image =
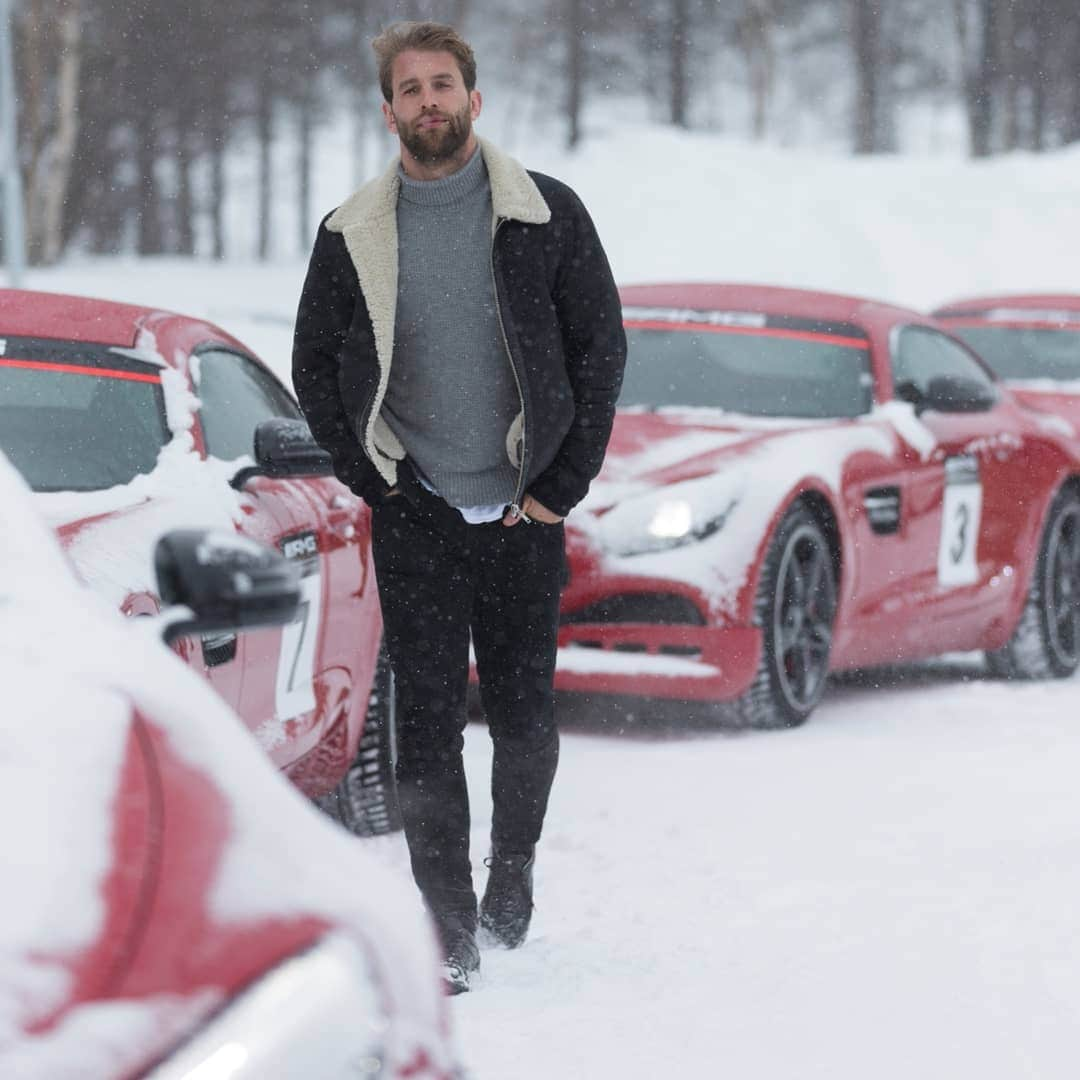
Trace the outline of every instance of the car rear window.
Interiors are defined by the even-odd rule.
[[[950,326],[953,333],[970,345],[1002,379],[1035,379],[1046,378],[1064,381],[1080,380],[1080,325],[1068,329],[995,326]]]
[[[0,353],[0,447],[35,491],[92,491],[130,482],[137,475],[150,472],[168,438],[160,367],[130,358],[107,346],[43,339],[7,338]]]
[[[619,405],[625,407],[712,407],[752,416],[806,418],[841,418],[862,415],[872,408],[872,380],[868,340],[864,330],[854,325],[736,312],[668,312],[664,310],[625,308],[624,317],[628,342],[628,359]]]

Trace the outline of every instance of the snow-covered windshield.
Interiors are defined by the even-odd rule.
[[[976,326],[951,328],[956,335],[968,343],[1002,379],[1035,379],[1046,378],[1065,381],[1080,380],[1080,325],[1064,329],[998,326]]]
[[[619,402],[622,407],[708,406],[752,416],[822,419],[859,416],[872,408],[872,383],[868,342],[861,330],[851,326],[830,327],[798,325],[804,320],[778,320],[761,316],[727,324],[704,321],[721,313],[700,313],[701,321],[670,321],[625,309],[629,357]]]
[[[0,362],[0,447],[35,491],[93,491],[127,483],[137,475],[150,472],[168,438],[160,369],[151,364],[117,355],[105,346],[45,340],[8,338]]]

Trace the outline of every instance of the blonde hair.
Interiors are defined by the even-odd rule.
[[[381,91],[388,104],[393,98],[392,73],[393,62],[399,54],[407,50],[414,50],[434,52],[448,52],[453,55],[458,65],[466,90],[471,93],[476,87],[476,62],[472,48],[451,26],[432,22],[398,22],[386,28],[371,42],[378,61],[378,75]]]

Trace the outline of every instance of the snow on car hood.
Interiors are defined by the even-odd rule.
[[[838,504],[844,465],[857,452],[894,455],[900,437],[893,417],[875,414],[850,421],[763,420],[735,417],[705,409],[657,414],[630,413],[618,415],[610,453],[596,485],[568,521],[600,556],[603,571],[614,574],[674,580],[694,585],[706,595],[715,614],[733,616],[739,595],[755,563],[761,545],[778,511],[794,492],[808,486],[823,490]],[[643,535],[661,503],[686,502],[700,521],[721,520],[724,524],[704,539],[641,554],[626,554],[627,538]],[[924,439],[918,452],[928,452]]]
[[[449,1071],[442,1039],[444,1008],[435,978],[434,938],[423,917],[413,884],[368,856],[351,836],[324,817],[275,770],[240,722],[208,686],[155,638],[150,620],[125,620],[107,601],[77,585],[53,532],[33,511],[34,501],[20,476],[0,454],[0,500],[5,507],[5,529],[0,532],[0,653],[6,668],[32,676],[12,681],[13,695],[5,700],[4,748],[0,760],[0,810],[21,827],[9,830],[6,864],[17,887],[6,890],[4,919],[0,922],[0,1046],[18,1032],[21,1020],[65,999],[64,969],[34,955],[89,946],[100,930],[103,911],[93,900],[110,860],[109,814],[132,706],[167,735],[176,752],[214,781],[229,802],[233,830],[208,901],[209,912],[220,922],[315,914],[350,929],[368,943],[396,1021],[387,1036],[390,1059],[404,1061],[424,1045],[438,1070]],[[103,1020],[102,1039],[115,1038],[114,1022]]]

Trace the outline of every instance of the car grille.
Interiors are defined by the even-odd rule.
[[[562,614],[561,625],[616,623],[631,623],[704,626],[705,619],[698,607],[690,600],[678,594],[650,593],[615,594],[588,606]]]

